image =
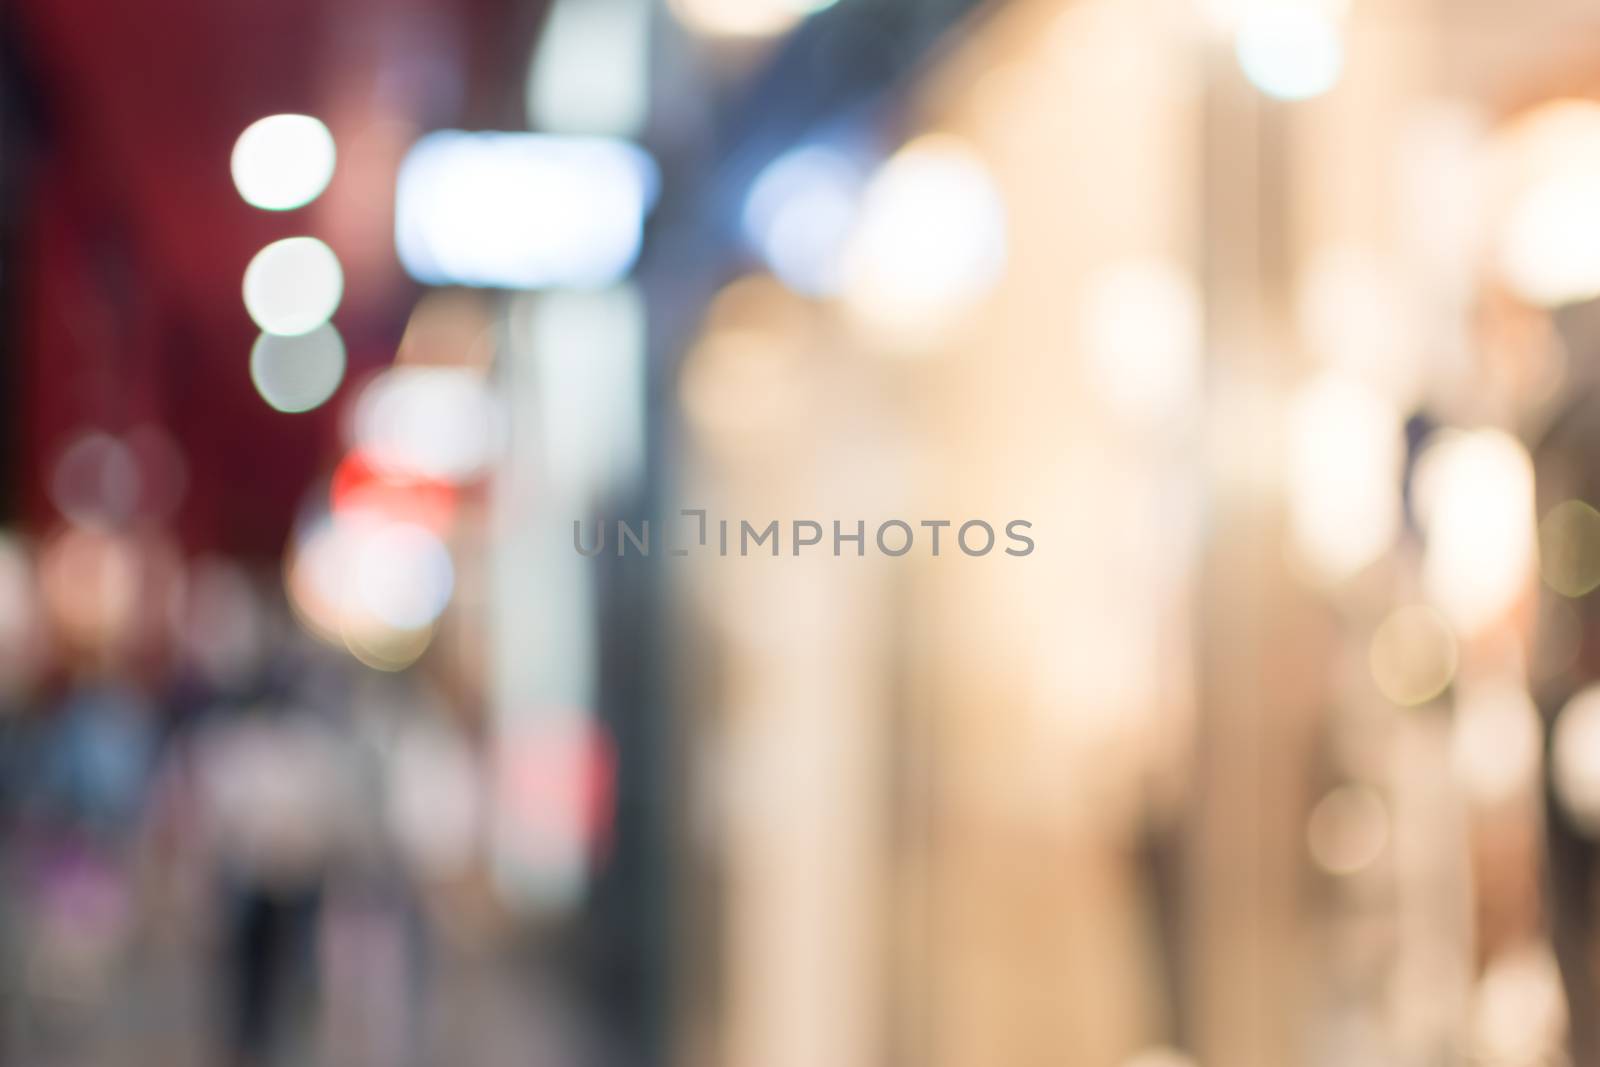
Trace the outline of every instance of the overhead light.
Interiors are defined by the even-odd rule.
[[[610,138],[444,131],[426,136],[414,146],[400,167],[396,202],[396,242],[402,264],[414,278],[427,284],[529,289],[558,286],[601,287],[621,279],[633,265],[639,251],[643,221],[655,198],[659,173],[647,153],[627,142]]]

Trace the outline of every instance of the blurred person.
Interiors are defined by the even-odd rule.
[[[89,1054],[104,1035],[103,1008],[110,1002],[132,933],[133,833],[141,817],[158,743],[155,708],[129,677],[127,667],[104,647],[74,648],[52,695],[44,694],[19,709],[5,727],[3,761],[7,787],[5,858],[14,892],[7,895],[13,943],[10,982],[21,1010],[16,1029],[8,1035],[13,1053],[68,1058]]]
[[[303,1062],[314,1038],[317,1009],[317,938],[330,869],[349,846],[351,833],[350,754],[336,724],[270,675],[248,702],[213,705],[172,754],[182,764],[174,807],[193,809],[192,838],[177,843],[192,852],[187,861],[213,897],[224,1001],[220,1006],[229,1062],[245,1065]],[[281,654],[267,665],[286,671]]]

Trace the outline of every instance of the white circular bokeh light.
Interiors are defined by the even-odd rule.
[[[335,170],[336,152],[334,140],[326,125],[314,117],[298,114],[278,114],[259,119],[246,128],[235,143],[231,159],[231,170],[234,182],[242,198],[251,205],[266,210],[279,211],[297,208],[315,199],[327,186]]]
[[[270,406],[281,412],[295,413],[313,410],[328,400],[342,383],[346,367],[346,350],[339,333],[330,322],[307,333],[293,336],[262,333],[251,350],[250,374],[257,391]]]
[[[1343,43],[1337,21],[1327,13],[1308,6],[1263,6],[1244,15],[1239,22],[1235,42],[1237,58],[1246,78],[1264,94],[1283,101],[1300,101],[1324,94],[1337,84],[1343,67]]]
[[[294,237],[273,242],[258,252],[246,269],[243,286],[244,302],[251,317],[263,332],[287,336],[294,336],[311,332],[328,321],[342,300],[344,282],[342,269],[335,253],[322,241],[309,237]]]

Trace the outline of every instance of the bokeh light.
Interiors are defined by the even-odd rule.
[[[872,177],[863,201],[860,220],[846,252],[844,296],[863,323],[879,329],[886,337],[903,339],[916,344],[929,342],[999,281],[1005,269],[1008,243],[1005,204],[984,163],[966,143],[950,135],[932,134],[917,138],[898,152]]]
[[[1558,798],[1573,820],[1592,834],[1600,833],[1600,687],[1590,686],[1573,696],[1559,712],[1552,735],[1550,752],[1552,781]]]
[[[1285,101],[1299,101],[1322,95],[1337,85],[1343,66],[1343,42],[1339,25],[1331,15],[1308,4],[1261,4],[1246,12],[1239,21],[1234,44],[1241,69],[1252,84],[1266,95]]]
[[[712,302],[702,335],[689,353],[680,376],[679,395],[688,424],[705,452],[723,459],[747,459],[755,454],[764,435],[776,427],[792,427],[803,417],[811,392],[802,371],[808,322],[805,301],[768,275],[748,275],[727,285]]]
[[[265,333],[292,336],[309,333],[328,321],[337,309],[343,296],[344,278],[338,258],[324,242],[310,237],[294,237],[273,242],[258,252],[245,271],[243,291],[245,305],[253,321]]]
[[[244,130],[235,143],[231,160],[232,177],[241,197],[252,206],[277,211],[293,209],[311,202],[326,188],[334,173],[336,158],[335,141],[325,124],[312,116],[297,114],[278,114],[259,119]]]
[[[1371,865],[1382,853],[1389,840],[1388,812],[1381,797],[1370,787],[1348,784],[1332,790],[1317,803],[1309,817],[1306,833],[1308,850],[1317,865],[1330,874],[1347,875],[1356,873]]]
[[[422,283],[522,289],[567,286],[591,287],[616,282],[630,270],[639,252],[644,220],[655,200],[659,178],[653,159],[634,144],[613,138],[504,133],[475,133],[445,130],[429,134],[414,145],[401,165],[396,192],[396,247],[406,271]]]
[[[1082,348],[1092,377],[1102,396],[1116,413],[1141,428],[1160,425],[1179,416],[1198,397],[1203,339],[1203,318],[1199,294],[1189,273],[1175,263],[1155,258],[1118,261],[1098,270],[1086,285],[1079,310]]]
[[[1600,295],[1600,209],[1593,191],[1600,185],[1600,102],[1587,99],[1560,99],[1537,106],[1511,123],[1499,138],[1498,176],[1505,202],[1499,235],[1498,264],[1503,278],[1515,293],[1534,305],[1554,307],[1581,302]]]
[[[419,630],[435,622],[447,604],[454,587],[454,571],[449,552],[437,536],[425,528],[411,523],[381,520],[352,532],[357,548],[353,555],[352,591],[358,604],[379,621],[398,630]],[[360,526],[360,520],[340,520]]]
[[[292,336],[264,333],[259,336],[252,348],[250,359],[250,375],[258,393],[273,409],[288,413],[306,412],[321,406],[336,392],[343,379],[346,366],[346,352],[341,336],[331,323],[325,323],[309,332]]]
[[[430,645],[438,619],[448,605],[455,588],[455,569],[449,550],[435,533],[421,526],[375,513],[353,512],[332,516],[319,512],[298,527],[286,562],[285,584],[295,614],[312,634],[331,644],[343,646],[365,664],[386,671],[399,670],[416,661]]]
[[[79,648],[97,650],[109,648],[126,636],[133,619],[139,594],[140,572],[138,556],[128,539],[96,528],[70,527],[57,532],[42,546],[39,558],[39,586],[46,613],[66,640]]]
[[[479,476],[498,450],[502,437],[502,410],[483,374],[467,367],[395,367],[371,380],[356,399],[352,420],[353,441],[374,468],[399,477],[433,479],[456,484]]]
[[[1502,951],[1487,963],[1472,1000],[1468,1046],[1475,1062],[1490,1064],[1523,1064],[1544,1062],[1559,1057],[1560,1043],[1568,1025],[1568,1008],[1557,961],[1547,947],[1537,944],[1524,944]]]
[[[1417,464],[1414,486],[1416,508],[1427,540],[1422,576],[1426,593],[1460,630],[1471,634],[1500,619],[1526,594],[1535,567],[1536,542],[1533,463],[1524,445],[1502,430],[1487,430],[1446,432],[1424,450]]]
[[[1508,283],[1521,295],[1537,305],[1554,306],[1580,302],[1600,296],[1600,199],[1595,194],[1599,173],[1553,176],[1527,191],[1515,207],[1506,227],[1502,265]]]
[[[859,210],[865,177],[857,163],[845,153],[822,145],[807,145],[779,156],[759,173],[745,200],[742,219],[745,235],[775,275],[796,291],[813,295],[831,294],[840,286],[843,255]]]
[[[118,527],[126,523],[135,513],[142,495],[142,477],[134,452],[120,439],[99,430],[81,434],[65,448],[56,463],[50,483],[51,500],[66,519],[80,526]]]
[[[1296,319],[1301,336],[1325,368],[1351,379],[1403,410],[1410,410],[1418,400],[1423,387],[1424,362],[1419,356],[1420,343],[1415,322],[1414,299],[1405,290],[1403,277],[1391,263],[1363,246],[1335,243],[1317,250],[1306,265],[1296,293]]]
[[[1373,393],[1335,374],[1315,379],[1296,394],[1289,409],[1289,435],[1287,464],[1290,529],[1297,557],[1315,578],[1332,584],[1347,579],[1377,558],[1394,540],[1400,525],[1399,479],[1405,452],[1399,413]]]
[[[1524,686],[1511,678],[1494,678],[1465,686],[1456,704],[1451,734],[1451,757],[1453,772],[1473,799],[1487,806],[1502,803],[1528,791],[1534,784],[1541,760],[1541,725],[1531,697]]]
[[[1396,609],[1376,628],[1369,647],[1369,661],[1374,681],[1385,697],[1402,706],[1422,705],[1440,695],[1454,678],[1458,663],[1458,643],[1443,617],[1437,610],[1425,605],[1412,605]]]
[[[1568,500],[1554,506],[1539,523],[1539,556],[1541,577],[1550,588],[1566,597],[1581,597],[1600,585],[1600,512],[1583,500]]]

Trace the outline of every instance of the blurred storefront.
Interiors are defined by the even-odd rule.
[[[164,0],[165,11],[26,3],[4,13],[0,359],[6,380],[0,614],[0,1060],[22,1063],[682,1064],[703,1067],[1600,1063],[1594,837],[1600,829],[1600,726],[1590,598],[1600,583],[1600,351],[1600,13],[1576,3],[1289,0],[587,0],[228,7]]]

